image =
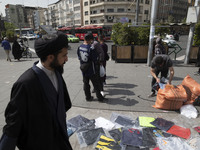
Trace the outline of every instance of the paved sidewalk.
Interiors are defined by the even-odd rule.
[[[181,116],[179,112],[173,111],[166,111],[153,108],[152,106],[155,103],[156,97],[152,98],[148,98],[147,96],[150,92],[150,85],[151,81],[150,68],[146,64],[142,63],[137,64],[135,63],[116,63],[110,60],[107,64],[107,83],[105,87],[106,98],[109,99],[107,103],[99,103],[95,98],[95,101],[89,102],[85,102],[85,97],[83,91],[83,87],[82,76],[79,67],[79,61],[75,58],[69,58],[69,61],[65,65],[64,69],[65,71],[63,75],[66,82],[73,105],[72,109],[67,113],[67,120],[80,114],[90,119],[94,119],[100,117],[100,116],[109,119],[113,111],[122,114],[130,115],[134,119],[140,116],[162,117],[168,120],[172,120]],[[18,61],[8,62],[4,60],[0,60],[0,75],[1,73],[0,84],[1,88],[0,89],[0,128],[2,133],[2,128],[5,123],[4,119],[4,111],[9,99],[11,88],[13,84],[22,73],[33,65],[33,64],[38,58],[27,59],[23,59],[19,63]],[[175,75],[174,79],[172,83],[175,85],[179,85],[187,74],[188,74],[199,83],[200,76],[196,76],[192,74],[199,69],[193,65],[185,65],[181,62],[177,61],[175,64]],[[70,139],[74,150],[79,150],[80,148],[75,133]],[[189,122],[197,122],[200,124],[199,116],[197,119],[190,119]],[[89,146],[91,147],[83,148],[83,150],[91,150],[93,146]],[[200,111],[200,106],[196,108]]]

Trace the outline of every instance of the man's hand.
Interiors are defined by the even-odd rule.
[[[160,80],[157,76],[156,81],[158,83],[160,83]]]

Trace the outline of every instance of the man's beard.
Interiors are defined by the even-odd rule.
[[[60,73],[60,74],[64,74],[62,73],[64,72],[63,65],[59,65],[56,57],[50,65],[50,67],[54,69]]]

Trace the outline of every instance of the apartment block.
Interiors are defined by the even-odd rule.
[[[132,23],[136,23],[136,15],[138,15],[138,18],[137,23],[141,24],[147,22],[149,22],[150,18],[150,0],[139,0],[138,9],[138,11],[136,11],[137,4],[137,0],[83,0],[83,25],[96,25],[111,26],[116,23],[125,21],[126,22]]]
[[[82,24],[82,0],[59,0],[58,2],[48,5],[48,9],[45,13],[46,23],[48,25],[52,25],[52,27],[56,28],[64,26],[81,26]]]
[[[28,26],[27,19],[25,19],[25,10],[23,6],[24,5],[16,5],[8,4],[5,6],[6,20],[11,23],[12,23],[17,27],[24,27]]]
[[[6,20],[11,23],[13,23],[16,27],[20,28],[21,27],[26,27],[36,29],[38,29],[39,25],[43,24],[43,26],[46,22],[45,23],[44,10],[45,10],[44,8],[36,7],[32,7],[21,5],[17,5],[7,4],[5,7],[6,16]]]
[[[46,25],[46,22],[44,12],[48,9],[44,8],[40,8],[38,7],[36,11],[35,9],[33,13],[34,19],[34,25],[35,29],[39,29],[39,26],[42,25]]]
[[[173,17],[173,21],[174,23],[178,23],[182,22],[183,19],[186,18],[187,14],[187,12],[189,5],[188,0],[159,0],[159,4],[157,16],[157,22],[162,22],[164,23],[169,21],[168,19],[169,16]]]

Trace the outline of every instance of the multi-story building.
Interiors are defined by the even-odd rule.
[[[83,24],[86,25],[97,25],[112,26],[114,23],[121,22],[125,21],[131,23],[138,23],[138,24],[142,23],[149,22],[150,18],[150,0],[139,0],[139,7],[137,12],[136,10],[137,4],[137,0],[83,0]],[[138,19],[136,22],[136,14]]]
[[[36,9],[37,8],[33,7],[24,6],[24,14],[26,17],[25,16],[25,21],[27,24],[26,28],[27,27],[29,27],[34,29],[35,28],[34,23],[34,12]]]
[[[182,22],[183,19],[186,18],[187,14],[187,10],[189,5],[188,0],[159,0],[159,4],[157,16],[157,22],[162,22],[164,23],[169,21],[169,16],[173,17],[173,22],[178,23]]]
[[[55,28],[57,28],[63,26],[81,26],[82,24],[81,16],[82,4],[82,0],[59,0],[58,2],[48,5],[48,10],[45,12],[46,24],[51,25]]]
[[[46,25],[46,20],[45,19],[44,12],[48,9],[44,8],[37,8],[37,10],[34,10],[33,14],[34,18],[34,25],[35,29],[37,29],[38,30],[40,25]]]
[[[6,20],[11,23],[13,23],[16,27],[20,28],[21,27],[26,27],[33,28],[34,30],[35,26],[35,22],[33,21],[37,20],[35,18],[34,12],[38,9],[34,7],[32,7],[21,5],[16,5],[8,4],[4,7],[6,7],[5,11],[6,13]],[[44,20],[44,17],[43,18]]]
[[[4,7],[6,7],[5,11],[6,15],[6,20],[11,23],[12,23],[17,27],[21,27],[19,26],[23,27],[28,26],[27,21],[25,18],[24,8],[23,5],[16,5],[8,4]]]

